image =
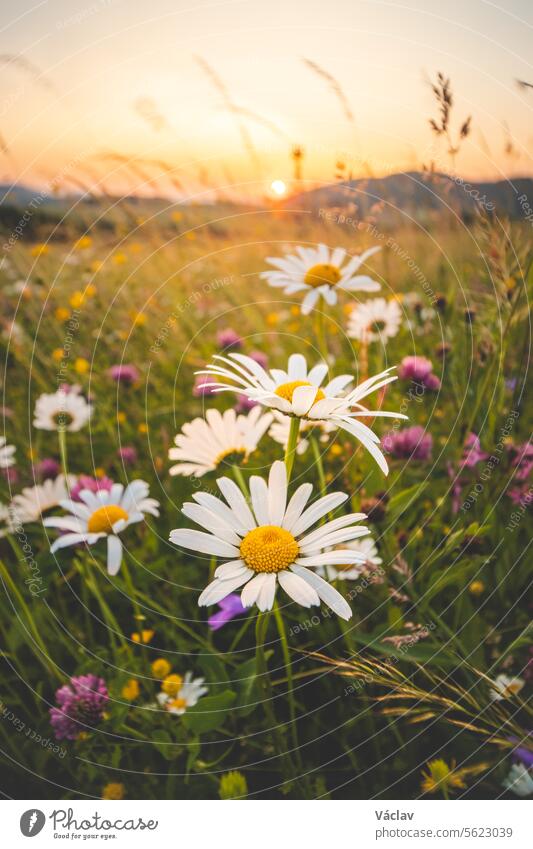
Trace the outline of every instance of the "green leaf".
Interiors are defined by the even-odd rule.
[[[188,729],[194,733],[199,734],[219,728],[226,719],[229,709],[233,704],[236,698],[236,693],[230,690],[226,690],[216,695],[203,697],[199,701],[196,705],[188,709],[182,718],[183,723]]]
[[[158,729],[153,731],[151,736],[156,748],[167,760],[171,760],[177,754],[177,748],[167,731],[160,729]]]
[[[259,697],[255,694],[256,686],[256,661],[254,656],[249,660],[237,667],[233,673],[234,681],[236,684],[238,694],[235,706],[239,717],[245,717],[252,713],[256,707],[259,701]],[[266,650],[265,657],[267,663],[273,652],[273,650]]]

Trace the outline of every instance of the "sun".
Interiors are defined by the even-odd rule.
[[[280,179],[275,179],[271,184],[270,188],[272,193],[277,197],[284,197],[287,193],[287,187],[284,181]]]

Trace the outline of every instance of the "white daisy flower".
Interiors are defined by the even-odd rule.
[[[347,431],[364,445],[384,473],[388,474],[388,465],[382,452],[378,447],[380,440],[369,427],[358,420],[362,417],[385,417],[406,419],[404,414],[382,411],[370,411],[359,402],[366,396],[397,379],[390,368],[366,380],[354,389],[345,392],[346,387],[354,379],[352,375],[339,375],[322,387],[328,368],[326,364],[320,363],[309,370],[303,354],[294,354],[289,357],[287,371],[272,368],[268,372],[252,358],[238,353],[231,353],[227,356],[215,355],[216,362],[200,373],[212,375],[218,382],[209,384],[213,392],[232,391],[242,394],[264,406],[278,410],[284,414],[313,422],[323,421]]]
[[[260,275],[274,288],[284,288],[284,293],[288,295],[305,292],[301,310],[304,315],[310,313],[322,295],[328,305],[336,305],[338,289],[349,292],[357,291],[372,292],[380,290],[380,284],[368,275],[356,274],[368,258],[380,250],[379,246],[371,248],[361,254],[352,257],[343,265],[348,253],[342,248],[337,248],[331,251],[323,244],[319,244],[317,248],[296,247],[297,254],[279,258],[270,257],[266,260],[278,270],[264,272]]]
[[[12,445],[8,445],[5,437],[0,436],[0,468],[5,469],[11,467],[15,462],[14,455],[16,451],[16,447]]]
[[[121,484],[113,484],[110,490],[101,490],[95,493],[85,488],[79,494],[82,503],[67,499],[60,502],[60,506],[72,515],[46,518],[43,523],[47,527],[56,528],[65,532],[51,546],[52,554],[61,548],[82,543],[92,545],[107,536],[107,566],[108,574],[113,576],[118,573],[122,559],[122,544],[118,535],[129,526],[144,520],[146,513],[159,517],[159,502],[148,497],[149,485],[140,479],[130,483],[126,488]]]
[[[187,672],[180,684],[173,688],[171,693],[161,692],[157,695],[157,702],[170,713],[177,715],[181,715],[185,713],[188,708],[196,705],[201,696],[208,692],[208,687],[203,685],[205,680],[202,676],[193,680],[191,672]],[[171,676],[175,679],[181,676]]]
[[[181,510],[185,516],[206,529],[207,533],[189,529],[175,529],[170,534],[170,542],[187,549],[227,559],[227,563],[216,567],[214,581],[208,585],[199,598],[199,606],[215,604],[244,584],[240,599],[245,608],[256,604],[261,612],[272,608],[278,583],[292,599],[306,608],[322,602],[347,621],[353,613],[341,594],[315,572],[315,568],[327,564],[338,565],[362,562],[361,554],[347,548],[324,552],[328,547],[355,539],[368,533],[368,528],[354,524],[364,518],[366,514],[352,513],[325,523],[312,532],[308,529],[347,500],[348,494],[338,492],[323,496],[306,509],[313,487],[308,483],[301,484],[287,504],[287,479],[285,463],[276,460],[270,469],[268,485],[262,477],[250,477],[251,508],[236,484],[226,476],[217,480],[217,484],[226,502],[208,493],[194,493],[195,503],[186,503]]]
[[[329,422],[320,420],[314,421],[301,419],[300,426],[296,450],[299,455],[303,454],[309,448],[309,440],[303,435],[313,432],[317,433],[319,441],[323,443],[327,442],[332,434],[337,430],[336,426]],[[274,413],[274,420],[269,431],[269,436],[286,450],[289,438],[291,418],[276,411]]]
[[[272,421],[272,415],[266,414],[258,406],[251,409],[248,415],[237,415],[234,409],[226,410],[222,415],[217,409],[211,409],[206,412],[206,420],[197,418],[183,426],[182,432],[175,437],[176,447],[169,449],[169,459],[182,461],[169,469],[171,475],[191,475],[199,477],[215,469],[224,462],[231,464],[240,464],[246,461],[256,447]]]
[[[81,394],[75,391],[66,392],[61,389],[51,394],[43,394],[37,399],[33,423],[36,428],[52,431],[63,429],[70,431],[79,431],[89,420],[92,412],[92,408]]]
[[[381,565],[383,561],[378,555],[378,551],[374,541],[370,536],[360,539],[356,539],[346,544],[347,548],[358,553],[361,558],[357,565],[350,564],[332,565],[328,564],[316,570],[317,572],[330,581],[338,579],[343,580],[357,580],[366,568]]]
[[[511,677],[504,674],[498,675],[493,683],[493,687],[490,691],[490,697],[492,701],[499,701],[507,698],[511,698],[519,693],[526,682],[522,679],[517,677]]]
[[[30,487],[23,488],[20,494],[15,495],[8,509],[15,524],[23,524],[38,521],[44,512],[60,505],[68,496],[69,490],[76,484],[76,477],[70,474],[66,482],[63,474],[53,479],[47,479],[41,484]]]
[[[376,298],[357,305],[349,314],[347,332],[349,337],[367,343],[378,341],[384,341],[395,336],[400,329],[402,316],[400,306],[396,300],[387,300],[383,298]]]
[[[524,764],[514,764],[511,768],[507,776],[502,783],[505,788],[511,791],[521,798],[527,797],[533,794],[533,776]]]

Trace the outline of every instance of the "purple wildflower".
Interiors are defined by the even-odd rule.
[[[398,371],[399,379],[410,380],[420,385],[429,390],[435,391],[441,388],[441,383],[439,379],[433,372],[433,365],[430,360],[424,357],[416,356],[408,356],[403,358]]]
[[[13,466],[8,467],[0,469],[2,475],[10,485],[18,482],[19,475],[17,469]]]
[[[218,630],[234,618],[248,610],[242,606],[239,594],[232,593],[221,600],[218,604],[220,609],[208,618],[208,622],[209,628],[213,631]]]
[[[60,464],[53,458],[45,458],[35,465],[34,470],[35,474],[39,479],[43,480],[56,478],[60,472]]]
[[[382,441],[383,446],[386,452],[391,454],[394,458],[401,459],[427,460],[431,457],[433,441],[432,436],[424,431],[424,428],[420,426],[414,426],[396,432],[392,431],[385,435]]]
[[[252,359],[257,363],[263,368],[266,369],[268,363],[268,359],[265,353],[261,351],[252,351],[249,355],[251,359]]]
[[[80,494],[82,490],[87,489],[92,492],[95,493],[102,490],[109,491],[113,485],[113,481],[107,477],[95,478],[85,475],[80,475],[76,483],[72,488],[70,492],[70,496],[72,500],[80,502],[81,501]]]
[[[131,385],[137,382],[140,377],[140,373],[136,366],[131,364],[119,364],[111,367],[108,371],[108,375],[117,382],[123,383],[127,385]]]
[[[134,465],[137,460],[137,451],[134,446],[123,446],[117,452],[120,460],[126,465]]]
[[[239,396],[234,406],[235,411],[239,414],[247,413],[254,407],[257,405],[257,402],[244,396]]]
[[[194,397],[199,397],[208,396],[213,394],[212,385],[215,381],[213,377],[206,375],[196,375],[192,392]]]
[[[225,350],[230,348],[239,350],[242,346],[243,340],[232,328],[226,328],[217,332],[217,343],[220,348]]]
[[[525,509],[533,502],[533,487],[529,486],[526,484],[520,487],[513,487],[507,490],[506,494],[512,501],[516,505]]]
[[[50,721],[57,740],[66,739],[75,740],[86,727],[93,728],[101,721],[105,707],[109,699],[107,687],[104,680],[92,674],[82,676],[71,677],[69,685],[64,685],[56,691],[56,701],[58,706],[50,709]]]
[[[481,450],[480,438],[475,433],[471,432],[465,441],[465,448],[460,465],[461,469],[465,467],[471,468],[488,458],[489,454]]]
[[[533,445],[529,441],[520,445],[513,445],[509,448],[513,455],[512,464],[517,470],[515,477],[516,480],[523,481],[528,478],[533,468]]]

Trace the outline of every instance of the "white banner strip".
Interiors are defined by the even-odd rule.
[[[124,847],[186,846],[216,849],[287,849],[296,846],[309,848],[339,846],[348,849],[367,849],[371,847],[463,847],[507,847],[515,849],[528,849],[533,845],[531,824],[532,807],[527,801],[370,801],[247,801],[228,803],[212,801],[83,801],[62,802],[38,801],[3,801],[2,806],[2,845],[8,848],[32,845],[36,848],[62,845],[67,840],[80,844],[100,845],[104,843]]]

